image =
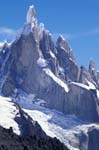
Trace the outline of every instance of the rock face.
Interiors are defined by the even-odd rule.
[[[95,127],[90,127],[87,133],[81,132],[83,133],[77,134],[75,134],[75,143],[71,142],[73,141],[70,142],[72,146],[78,149],[83,150],[98,150],[99,148],[99,129]]]
[[[33,6],[31,6],[27,14],[26,22],[19,36],[10,46],[6,46],[6,48],[3,48],[0,57],[0,74],[1,78],[0,85],[1,93],[6,96],[10,96],[14,94],[15,89],[20,90],[20,89],[24,91],[29,94],[34,94],[36,98],[43,99],[46,101],[46,106],[52,109],[56,109],[66,114],[74,114],[80,118],[87,121],[96,122],[99,120],[99,108],[98,101],[97,92],[96,88],[98,87],[98,72],[96,76],[96,71],[93,73],[92,65],[90,63],[89,71],[84,67],[79,68],[77,64],[73,53],[67,41],[60,35],[55,46],[51,34],[45,29],[43,24],[38,25],[35,10]],[[89,85],[93,85],[95,88],[94,89]],[[2,53],[5,49],[5,53],[3,55]],[[82,83],[78,85],[73,83]]]
[[[97,85],[96,86],[99,90],[99,80],[98,73],[96,69],[94,61],[91,59],[89,63],[89,72],[92,78],[95,83],[93,83]]]
[[[88,142],[88,150],[94,150],[92,149],[97,150],[99,149],[99,129],[95,128],[90,128],[88,132],[89,141]]]
[[[80,72],[79,81],[80,83],[87,84],[87,81],[90,81],[91,83],[92,79],[89,73],[85,67],[83,66],[80,67]]]
[[[3,150],[14,150],[12,149],[19,150],[53,150],[57,149],[62,150],[70,150],[66,147],[55,138],[53,139],[49,137],[46,136],[46,138],[42,138],[38,139],[38,137],[36,135],[32,136],[27,136],[21,137],[21,136],[19,137],[18,135],[14,134],[11,128],[10,129],[6,129],[0,126],[0,149]]]
[[[57,49],[56,49],[51,35],[48,31],[44,30],[42,34],[42,38],[40,40],[40,49],[44,57],[44,60],[45,58],[48,62],[48,66],[52,71],[53,72],[56,74],[58,74],[58,62],[56,58]]]
[[[75,84],[76,83],[71,83],[69,87],[70,87],[70,90],[67,96],[66,96],[67,98],[65,100],[64,110],[65,114],[74,114],[83,120],[96,122],[99,121],[98,113],[99,113],[97,109],[98,107],[98,101],[96,93],[96,91],[91,89],[89,90],[85,90],[87,89],[80,86]]]
[[[70,81],[77,81],[78,79],[79,69],[76,63],[76,60],[75,59],[72,51],[68,44],[62,36],[59,36],[58,40],[57,41],[57,58],[59,62],[60,67],[63,68],[64,72],[65,79],[67,82]]]

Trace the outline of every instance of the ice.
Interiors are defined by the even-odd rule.
[[[40,57],[37,61],[37,64],[41,67],[46,67],[48,65],[47,61],[43,58]]]

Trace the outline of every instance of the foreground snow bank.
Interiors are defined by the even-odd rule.
[[[19,111],[10,98],[7,98],[0,96],[0,117],[1,115],[0,120],[0,125],[5,128],[10,129],[8,128],[12,127],[14,132],[15,133],[19,135],[20,133],[20,129],[16,121],[15,122],[15,117],[19,117]]]

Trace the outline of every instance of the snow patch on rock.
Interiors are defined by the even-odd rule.
[[[54,53],[50,50],[50,54],[53,59],[56,59],[56,57]]]
[[[75,85],[87,90],[93,89],[94,91],[96,89],[94,85],[90,82],[88,80],[88,84],[90,85],[86,85],[81,83],[73,82],[70,83],[74,85]]]
[[[42,67],[47,67],[48,64],[46,60],[45,59],[40,57],[37,61],[37,63],[40,67],[44,68]]]
[[[64,88],[65,92],[69,92],[69,89],[66,83],[65,84],[62,80],[55,76],[55,74],[48,68],[44,68],[46,69],[43,69],[47,75],[51,77],[55,82],[63,88]]]
[[[94,84],[88,81],[87,81],[89,88],[95,90],[96,88]]]

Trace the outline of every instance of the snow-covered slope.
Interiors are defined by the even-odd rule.
[[[84,122],[78,119],[77,118],[76,116],[72,115],[67,115],[67,116],[59,112],[54,110],[50,110],[46,108],[35,105],[31,106],[26,107],[26,106],[23,107],[25,112],[29,114],[32,118],[40,124],[42,128],[48,136],[52,137],[56,137],[67,146],[71,149],[69,150],[80,150],[80,149],[73,147],[70,144],[71,141],[75,143],[76,143],[75,136],[75,134],[81,134],[83,131],[86,135],[89,127],[93,127],[94,126],[99,128],[99,126],[96,124],[91,124],[87,122]]]
[[[94,124],[87,122],[85,122],[79,119],[74,115],[64,115],[64,114],[60,112],[55,110],[51,110],[47,108],[32,103],[34,100],[34,95],[26,97],[22,96],[20,98],[19,104],[27,114],[30,115],[33,120],[37,121],[48,136],[52,137],[56,137],[67,146],[71,150],[79,150],[81,149],[71,146],[70,142],[72,142],[76,143],[75,136],[75,134],[79,135],[83,132],[85,134],[87,134],[89,128],[94,126],[98,128],[99,128],[98,124]],[[24,102],[25,100],[25,104]]]
[[[45,134],[39,125],[36,121],[32,120],[32,118],[27,114],[14,102],[13,101],[11,98],[7,98],[0,96],[0,116],[1,114],[0,119],[0,126],[2,126],[2,127],[7,129],[11,128],[15,134],[16,133],[17,135],[26,136],[31,136],[36,135],[38,137],[42,137],[42,138],[46,136]]]
[[[20,105],[23,109],[23,111],[27,113],[33,120],[38,122],[43,130],[48,136],[52,137],[56,137],[62,142],[71,150],[81,150],[75,146],[71,145],[71,142],[75,144],[78,144],[79,144],[79,142],[77,143],[77,139],[76,139],[75,135],[81,136],[83,132],[86,136],[90,127],[94,127],[99,129],[99,125],[98,124],[94,124],[82,121],[75,116],[73,115],[65,115],[62,113],[55,110],[51,110],[47,108],[43,107],[40,106],[32,103],[34,98],[34,95],[31,95],[27,97],[26,95],[24,96],[23,94],[23,97],[20,97],[19,103]],[[0,95],[0,115],[1,113],[0,122],[0,126],[9,129],[11,126],[14,132],[15,133],[19,135],[21,134],[22,129],[18,122],[17,122],[15,118],[19,118],[21,117],[18,105],[17,105],[9,98],[1,97]],[[20,100],[23,99],[28,103],[21,102],[24,100]],[[26,117],[27,119],[27,116]]]
[[[10,129],[8,128],[12,127],[14,132],[19,135],[20,133],[20,128],[18,124],[15,120],[16,117],[20,117],[19,110],[16,106],[15,104],[14,106],[14,104],[10,98],[1,97],[0,95],[0,125],[4,127],[5,128]]]

